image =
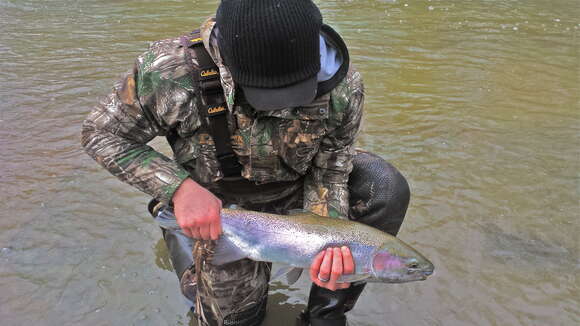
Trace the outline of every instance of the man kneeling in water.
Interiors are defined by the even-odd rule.
[[[354,144],[362,116],[364,94],[361,76],[350,63],[347,47],[338,33],[323,23],[319,9],[309,0],[222,0],[215,17],[210,17],[192,34],[156,42],[138,58],[134,67],[88,117],[83,125],[82,142],[88,154],[120,179],[153,196],[150,211],[156,215],[161,209],[173,212],[185,235],[164,230],[164,237],[185,296],[200,303],[197,313],[208,325],[259,325],[264,318],[270,274],[269,264],[245,259],[222,266],[215,266],[208,262],[198,267],[204,282],[197,285],[192,251],[195,241],[217,239],[221,232],[220,211],[223,206],[234,204],[245,209],[283,214],[293,209],[303,208],[329,218],[351,218],[395,235],[403,221],[409,199],[409,189],[404,177],[393,167],[376,155],[355,151]],[[346,325],[345,311],[351,310],[366,284],[336,283],[341,274],[351,272],[354,265],[348,248],[332,248],[312,263],[312,283],[307,309],[297,320],[300,325]],[[167,136],[175,157],[169,159],[145,144],[157,136]]]

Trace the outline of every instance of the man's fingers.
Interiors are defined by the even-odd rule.
[[[337,281],[343,273],[343,267],[342,254],[340,248],[333,248],[332,251],[333,252],[332,259],[331,271],[330,275],[330,279],[326,287],[333,291],[337,289]]]
[[[210,225],[204,225],[199,228],[200,237],[205,240],[209,240],[210,238]]]
[[[187,236],[191,238],[193,238],[194,237],[190,230],[191,229],[183,228],[182,227],[182,232]]]
[[[310,275],[311,281],[320,286],[318,278],[318,274],[320,269],[320,266],[323,260],[325,254],[325,250],[323,250],[315,256],[312,263],[310,267]]]
[[[331,275],[331,281],[336,281],[343,273],[343,262],[341,250],[338,248],[334,248],[333,251],[333,257]]]
[[[351,252],[347,247],[343,246],[342,248],[329,248],[321,252],[314,258],[310,268],[310,275],[312,282],[319,286],[330,290],[345,289],[349,287],[351,283],[337,283],[341,276],[348,273],[350,274],[354,273],[354,263]]]
[[[327,249],[325,253],[324,257],[320,266],[320,270],[317,276],[318,279],[322,282],[327,282],[329,281],[331,272],[333,256],[333,250],[331,249]]]
[[[311,265],[310,272],[311,281],[317,285],[321,287],[325,287],[327,285],[319,279],[320,275],[319,274],[323,260],[326,255],[327,250],[324,250],[317,254],[317,255],[314,259]]]
[[[326,252],[326,250],[324,250],[322,251],[316,255],[311,265],[310,271],[312,276],[313,274],[315,279],[318,275],[319,270]]]
[[[190,229],[189,229],[191,234],[193,238],[197,239],[201,239],[201,234],[200,236],[199,228],[195,227]]]
[[[344,246],[339,250],[341,250],[343,261],[343,274],[353,274],[355,271],[355,266],[353,258],[351,252],[349,248],[345,246]]]
[[[216,240],[218,239],[220,234],[221,234],[221,211],[220,213],[221,207],[221,201],[218,200],[214,210],[211,210],[212,213],[210,213],[211,217],[210,219],[209,232],[208,239]]]
[[[344,246],[340,248],[340,250],[342,255],[343,271],[342,275],[349,274],[353,274],[355,271],[354,258],[353,260],[352,254],[349,248],[345,246]],[[349,282],[344,282],[342,283],[337,283],[337,288],[340,289],[345,289],[351,286]]]
[[[210,226],[210,235],[212,240],[216,240],[218,239],[221,232],[219,223],[212,223]]]

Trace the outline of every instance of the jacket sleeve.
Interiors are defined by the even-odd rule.
[[[190,98],[192,96],[190,76],[183,68],[183,50],[176,50],[171,54],[164,53],[163,46],[152,46],[149,51],[139,57],[132,71],[126,74],[114,88],[111,94],[101,101],[85,120],[82,127],[81,142],[86,152],[102,166],[119,179],[164,202],[169,202],[179,185],[189,176],[187,171],[173,160],[156,151],[146,144],[156,136],[164,136],[171,130],[193,123],[187,112],[192,110]]]
[[[352,170],[352,162],[355,154],[354,144],[361,125],[364,96],[364,91],[361,76],[357,71],[351,68],[343,81],[331,93],[331,107],[329,121],[329,133],[323,138],[318,152],[314,158],[311,172],[306,176],[304,191],[304,208],[319,215],[340,218],[347,218],[349,207],[349,194],[347,186],[349,175]]]

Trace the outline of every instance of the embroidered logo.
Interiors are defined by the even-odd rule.
[[[209,107],[207,112],[211,115],[214,115],[218,113],[222,112],[226,110],[224,106],[215,106],[213,107]]]
[[[214,69],[208,69],[206,70],[202,70],[200,74],[202,77],[206,77],[216,75],[219,73]]]

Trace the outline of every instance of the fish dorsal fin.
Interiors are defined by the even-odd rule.
[[[328,216],[326,216],[320,215],[314,212],[310,211],[306,209],[294,209],[287,211],[286,215],[291,216],[311,216],[322,217],[324,218]]]
[[[272,281],[276,280],[280,278],[285,275],[288,283],[290,285],[294,284],[300,277],[302,273],[303,269],[291,266],[286,266],[288,267],[283,267],[278,270],[272,279]]]
[[[289,210],[286,215],[292,216],[295,215],[300,215],[309,214],[310,212],[308,210],[304,209],[291,209],[293,210]]]
[[[246,258],[246,254],[239,249],[235,244],[230,241],[227,237],[221,236],[218,240],[213,250],[213,254],[209,258],[210,262],[214,265],[221,265]]]

